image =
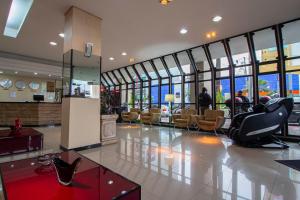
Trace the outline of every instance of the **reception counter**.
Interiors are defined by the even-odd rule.
[[[20,118],[22,122],[23,126],[33,126],[56,125],[61,125],[61,103],[57,103],[35,102],[0,102],[0,126],[8,126],[13,125],[16,118]]]

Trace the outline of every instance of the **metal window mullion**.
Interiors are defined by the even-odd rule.
[[[109,85],[108,82],[104,76],[103,75],[102,73],[102,77],[103,79],[106,83],[108,87],[110,87],[110,83]]]
[[[108,73],[105,73],[110,81],[111,81],[113,87],[114,85],[115,87],[115,84],[111,78]]]
[[[155,65],[153,60],[151,60],[149,61],[152,67],[158,78],[159,79],[161,79],[162,78],[158,72],[158,71]]]
[[[123,74],[122,74],[120,69],[117,69],[123,80],[124,80],[125,84],[128,84],[128,82],[125,78]]]
[[[132,68],[134,72],[138,78],[140,82],[142,82],[142,78],[141,77],[137,71],[135,67],[137,65],[133,65]]]
[[[169,80],[172,76],[169,70],[165,60],[165,59],[164,55],[163,57],[160,57],[161,63],[162,61],[163,66],[165,69],[169,77]]]
[[[132,83],[135,83],[135,81],[134,81],[132,76],[131,75],[128,70],[126,66],[125,68],[124,68],[126,72]]]
[[[146,75],[148,79],[148,80],[152,80],[152,79],[148,73],[143,63],[140,63],[140,65],[142,69]]]
[[[254,105],[257,105],[259,101],[258,97],[259,97],[258,81],[259,65],[257,61],[256,54],[255,55],[255,50],[253,38],[254,33],[247,33],[246,35],[249,51],[251,58],[252,71],[253,77],[253,89],[254,101]]]
[[[178,58],[177,54],[172,54],[172,56],[179,70],[181,75],[185,75],[185,73],[184,73]]]
[[[187,52],[191,65],[194,69],[195,75],[194,81],[195,85],[195,102],[197,113],[198,115],[199,113],[199,104],[198,100],[199,92],[199,87],[198,80],[199,82],[198,72],[194,58],[192,54],[192,50],[190,49],[188,50],[187,51]]]
[[[212,82],[211,86],[212,88],[211,87],[212,95],[212,108],[215,109],[216,109],[216,93],[215,84],[216,78],[216,74],[212,60],[210,52],[208,46],[210,45],[204,45],[203,48],[205,52],[207,59],[211,69],[211,76],[212,74],[211,78]]]
[[[121,83],[118,79],[115,73],[113,72],[115,71],[111,71],[111,73],[117,81],[120,87]]]
[[[235,114],[235,74],[234,65],[233,63],[231,51],[229,45],[229,39],[226,39],[221,42],[223,43],[227,58],[229,62],[229,74],[231,89],[231,107],[232,105],[231,111],[232,109],[231,116],[232,119]]]

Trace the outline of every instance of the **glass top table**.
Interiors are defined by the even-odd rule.
[[[77,200],[81,199],[98,200],[125,199],[136,200],[141,199],[141,186],[125,178],[77,153],[73,151],[59,153],[58,155],[65,161],[71,163],[78,157],[82,158],[81,162],[73,180],[72,185],[68,186],[60,185],[57,179],[55,170],[52,165],[44,166],[38,163],[37,158],[33,158],[9,162],[0,164],[0,169],[3,193],[6,200],[47,200],[60,199]]]

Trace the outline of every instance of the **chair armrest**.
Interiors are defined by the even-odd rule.
[[[220,116],[219,115],[216,119],[216,130],[221,128],[224,124],[225,122],[225,118]]]

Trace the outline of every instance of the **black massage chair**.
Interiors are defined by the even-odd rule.
[[[274,134],[282,129],[283,125],[287,122],[288,118],[292,111],[294,102],[292,98],[277,98],[269,100],[266,104],[259,104],[253,107],[253,111],[236,115],[233,119],[227,133],[228,137],[234,140],[234,142],[242,146],[255,148],[259,147],[272,148],[280,148],[284,149],[290,147],[282,141],[277,138],[272,134]]]

